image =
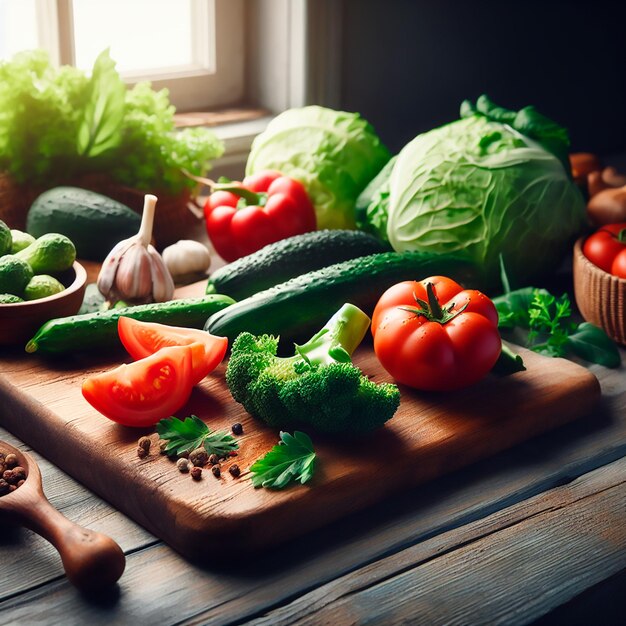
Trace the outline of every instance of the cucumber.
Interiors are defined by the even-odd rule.
[[[25,348],[28,353],[57,354],[95,348],[108,348],[121,345],[117,332],[117,322],[120,315],[139,320],[193,328],[201,328],[209,316],[233,304],[235,300],[225,295],[216,294],[197,298],[188,298],[122,308],[117,308],[85,314],[53,319],[45,323],[28,343]]]
[[[389,250],[389,246],[370,234],[353,230],[321,230],[294,236],[268,245],[256,252],[241,258],[215,271],[210,277],[206,289],[206,293],[217,293],[229,295],[237,300],[242,299],[304,273],[354,258]]]
[[[421,280],[432,275],[443,275],[451,277],[466,287],[479,287],[480,273],[474,264],[460,256],[417,252],[384,252],[346,261],[302,275],[258,293],[212,315],[204,326],[208,332],[234,340],[239,333],[247,331],[257,335],[264,334],[279,335],[286,340],[298,340],[307,339],[324,325],[328,320],[344,303],[349,302],[361,308],[370,316],[378,299],[386,289],[398,282],[405,280]]]
[[[71,239],[75,246],[79,258],[89,260],[102,261],[116,243],[138,233],[141,219],[140,215],[125,205],[108,197],[88,190],[75,187],[55,187],[43,193],[35,199],[28,212],[26,227],[27,232],[37,238],[47,233],[60,233]]]

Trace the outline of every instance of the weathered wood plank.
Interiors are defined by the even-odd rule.
[[[0,427],[0,439],[30,453],[37,461],[42,472],[44,490],[50,502],[68,518],[83,526],[108,535],[115,539],[126,553],[157,542],[156,538],[141,527],[88,490],[5,430]],[[29,530],[12,528],[4,528],[0,535],[0,550],[2,566],[0,570],[0,600],[63,576],[64,572],[58,553],[48,542]],[[20,576],[14,576],[15,571],[20,571]]]
[[[397,623],[460,624],[527,624],[626,567],[626,459],[621,459],[571,483],[499,512],[486,519],[437,537],[356,571],[252,622],[257,625]]]

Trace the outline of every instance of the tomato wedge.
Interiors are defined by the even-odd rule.
[[[164,347],[185,345],[190,347],[192,355],[192,379],[195,385],[216,368],[222,362],[227,350],[229,340],[225,337],[219,337],[202,330],[172,326],[158,323],[141,321],[122,316],[118,321],[118,334],[128,353],[136,360],[141,359],[153,354]]]
[[[83,396],[97,410],[110,419],[126,426],[143,427],[153,425],[159,420],[170,416],[183,407],[189,398],[193,386],[192,373],[192,351],[189,346],[165,347],[153,355],[129,364],[124,364],[112,370],[87,378],[82,385]]]

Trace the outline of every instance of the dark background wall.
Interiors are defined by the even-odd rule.
[[[590,2],[508,2],[413,0],[342,0],[340,108],[359,112],[372,123],[390,148],[396,151],[417,134],[457,118],[461,100],[487,93],[497,104],[514,109],[531,104],[569,129],[573,151],[592,151],[605,156],[626,153],[626,3]]]

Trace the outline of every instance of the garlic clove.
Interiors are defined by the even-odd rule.
[[[119,262],[115,281],[114,290],[119,299],[141,302],[147,302],[151,300],[153,288],[151,274],[151,259],[146,249],[141,244],[137,243],[127,249]]]
[[[109,253],[102,264],[97,280],[97,286],[99,291],[106,296],[113,290],[113,286],[115,282],[119,262],[127,250],[134,242],[134,238],[130,238],[117,243]]]
[[[155,302],[163,302],[172,299],[175,287],[173,279],[164,262],[161,256],[152,245],[148,245],[146,249],[150,259],[152,290],[152,297]]]

